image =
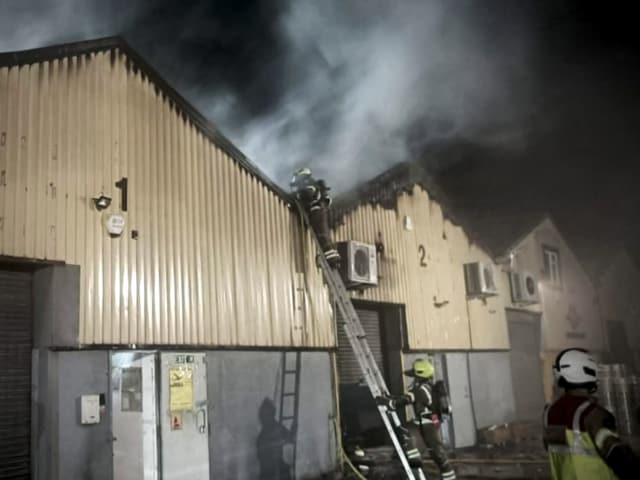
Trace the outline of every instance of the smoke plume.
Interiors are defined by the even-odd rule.
[[[435,142],[454,139],[515,147],[525,142],[527,118],[531,113],[531,50],[526,11],[520,2],[486,2],[466,0],[405,0],[394,2],[383,0],[300,0],[261,2],[188,0],[177,2],[162,0],[153,2],[78,0],[5,0],[0,7],[0,51],[8,51],[124,33],[126,38],[270,177],[284,185],[295,167],[308,165],[340,191],[401,161],[412,159]]]

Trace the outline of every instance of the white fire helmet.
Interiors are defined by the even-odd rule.
[[[585,350],[575,348],[562,351],[557,357],[554,366],[554,373],[559,385],[562,386],[582,385],[591,384],[595,385],[597,381],[597,366],[591,355]]]

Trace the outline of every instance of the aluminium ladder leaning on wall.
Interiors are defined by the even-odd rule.
[[[318,251],[316,258],[318,266],[322,269],[324,279],[339,310],[343,319],[342,325],[359,365],[366,383],[373,397],[388,396],[389,391],[368,344],[366,336],[356,311],[339,272],[335,269],[331,268],[325,257],[304,209],[295,199],[294,204],[311,232],[316,244]],[[383,405],[378,405],[378,410],[408,480],[427,480],[425,472],[420,468],[412,469],[397,434],[396,429],[402,425],[396,412]]]

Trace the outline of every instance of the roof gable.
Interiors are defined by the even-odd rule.
[[[240,151],[228,138],[224,136],[216,126],[203,115],[174,88],[139,54],[120,36],[113,36],[98,39],[51,46],[23,51],[0,53],[0,67],[13,67],[55,60],[67,57],[88,55],[92,53],[108,51],[120,51],[126,56],[132,69],[141,71],[173,104],[186,117],[212,142],[218,146],[226,153],[239,165],[288,203],[291,201],[290,195],[277,185]]]

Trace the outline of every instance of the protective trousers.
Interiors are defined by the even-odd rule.
[[[415,432],[423,441],[431,459],[435,462],[439,469],[443,480],[453,480],[456,478],[454,470],[449,464],[447,455],[441,440],[439,428],[436,424],[430,423],[429,424],[417,425],[414,426]]]
[[[321,247],[329,263],[333,266],[339,262],[340,258],[335,246],[331,240],[331,234],[329,226],[328,209],[323,206],[312,205],[309,214],[310,223],[315,232]]]

